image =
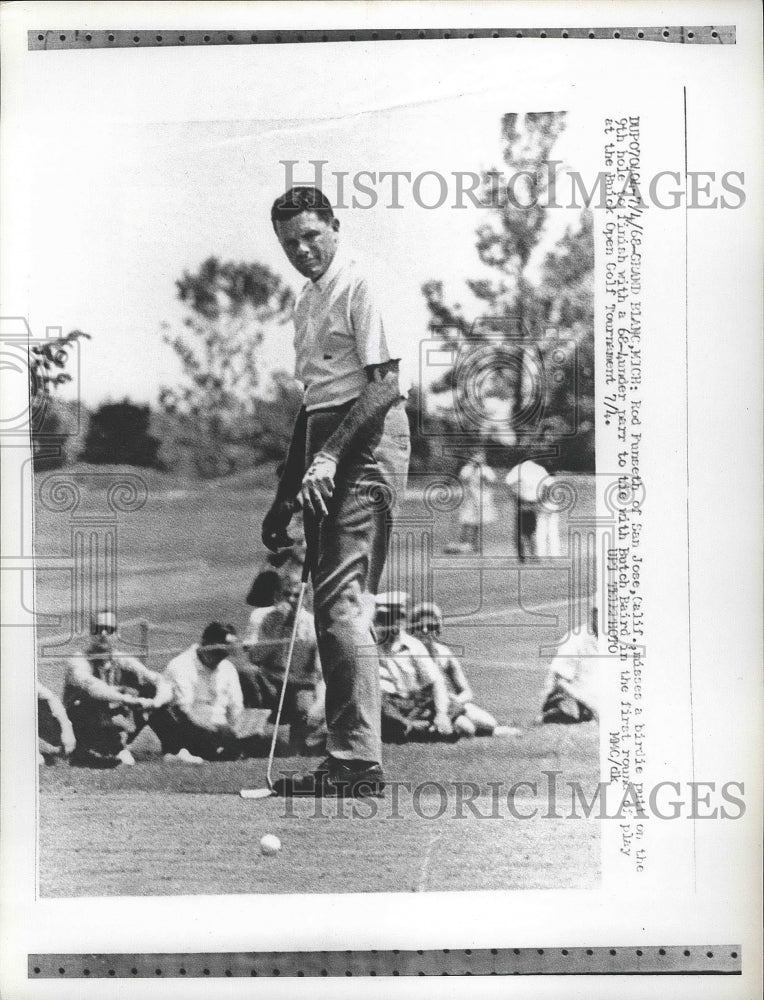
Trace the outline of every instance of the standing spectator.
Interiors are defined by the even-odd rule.
[[[113,643],[117,627],[115,615],[109,611],[99,611],[91,623],[91,642],[83,654],[69,660],[65,681],[63,703],[73,728],[77,745],[69,760],[73,765],[100,768],[115,767],[122,763],[131,765],[135,763],[128,744],[147,722],[147,712],[166,702],[171,693],[160,675],[149,669],[135,657],[115,653]]]
[[[459,512],[460,534],[458,543],[447,546],[446,551],[456,553],[474,553],[479,551],[482,543],[483,527],[496,521],[496,511],[493,496],[493,492],[496,476],[493,470],[486,463],[486,455],[484,449],[478,449],[464,465],[460,472],[459,477],[463,490],[463,501]]]
[[[293,571],[282,577],[281,590],[282,599],[272,607],[255,608],[250,616],[248,632],[242,642],[252,666],[238,668],[245,708],[266,708],[271,710],[271,722],[275,719],[284,680],[285,668],[301,586],[301,574]],[[295,753],[315,753],[324,742],[326,736],[323,705],[324,691],[313,616],[303,607],[298,618],[295,642],[287,683],[281,719],[290,725],[290,750]]]
[[[262,745],[259,737],[241,739],[237,733],[243,710],[243,699],[237,669],[228,657],[237,638],[234,626],[213,622],[205,628],[199,644],[195,643],[168,664],[163,676],[172,688],[172,702],[161,707],[150,716],[150,725],[160,740],[166,761],[197,764],[209,760],[233,760],[258,751]]]
[[[521,561],[546,555],[551,556],[559,556],[559,530],[557,513],[548,509],[545,505],[546,496],[552,480],[545,468],[532,460],[525,460],[511,469],[505,480],[517,503],[517,540],[518,556]]]
[[[38,743],[38,763],[55,763],[58,758],[69,756],[75,749],[76,739],[73,728],[62,703],[56,695],[41,683],[37,681]]]

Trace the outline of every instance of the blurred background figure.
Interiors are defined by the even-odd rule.
[[[37,681],[38,753],[38,763],[54,764],[58,759],[67,757],[75,750],[76,739],[73,728],[60,699],[45,686]]]
[[[461,664],[450,648],[439,639],[443,625],[443,616],[440,607],[436,603],[426,602],[417,605],[412,611],[410,623],[411,633],[424,645],[443,676],[451,700],[462,706],[465,718],[472,726],[473,732],[466,734],[481,736],[504,735],[513,735],[519,732],[515,727],[499,725],[496,719],[486,710],[477,706],[474,702],[474,695]]]
[[[512,468],[504,480],[517,504],[517,548],[519,561],[546,556],[558,556],[560,552],[558,513],[549,509],[545,503],[552,478],[543,466],[531,460],[525,460]]]
[[[247,632],[242,643],[252,665],[238,667],[245,708],[271,709],[270,721],[274,723],[284,679],[285,669],[301,585],[301,571],[293,564],[279,575],[278,598],[271,607],[256,607],[251,613]],[[315,755],[322,753],[326,743],[326,731],[324,702],[325,686],[322,677],[315,626],[313,615],[302,606],[297,623],[297,631],[287,683],[281,720],[290,725],[290,753]]]
[[[459,477],[463,490],[463,499],[459,514],[460,534],[458,542],[447,545],[444,551],[455,554],[467,554],[479,552],[482,542],[482,528],[496,520],[496,510],[493,496],[496,476],[492,468],[486,464],[486,455],[484,449],[477,449],[462,467]]]
[[[597,609],[593,607],[588,628],[580,632],[571,634],[559,647],[550,667],[542,697],[542,708],[536,724],[547,723],[568,724],[586,722],[599,717],[601,666],[605,661],[599,655]]]
[[[99,611],[91,623],[92,640],[82,655],[69,660],[65,681],[63,702],[76,738],[76,747],[70,757],[72,765],[99,768],[106,768],[135,763],[128,744],[147,723],[149,712],[168,700],[172,694],[161,675],[149,669],[135,657],[115,652],[113,645],[117,629],[116,617],[112,611]]]

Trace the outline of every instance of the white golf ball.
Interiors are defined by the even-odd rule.
[[[272,855],[277,853],[281,848],[281,842],[279,838],[272,834],[266,834],[261,838],[260,843],[261,850],[264,855]]]

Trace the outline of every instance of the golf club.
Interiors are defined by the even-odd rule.
[[[294,620],[277,711],[274,723],[274,728],[268,757],[266,775],[266,787],[240,790],[240,796],[249,799],[260,799],[270,797],[275,794],[273,788],[272,771],[280,721],[282,712],[297,633],[298,623],[310,572],[309,560],[306,559],[302,572],[301,586],[295,611]]]

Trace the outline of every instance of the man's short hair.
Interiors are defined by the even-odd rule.
[[[202,634],[201,641],[201,646],[206,647],[225,646],[231,643],[237,637],[236,629],[230,624],[224,624],[214,621],[205,628]]]
[[[276,199],[271,207],[271,219],[274,230],[277,222],[285,221],[305,212],[313,212],[326,223],[330,223],[334,218],[334,213],[330,202],[319,188],[312,186],[295,186]]]

